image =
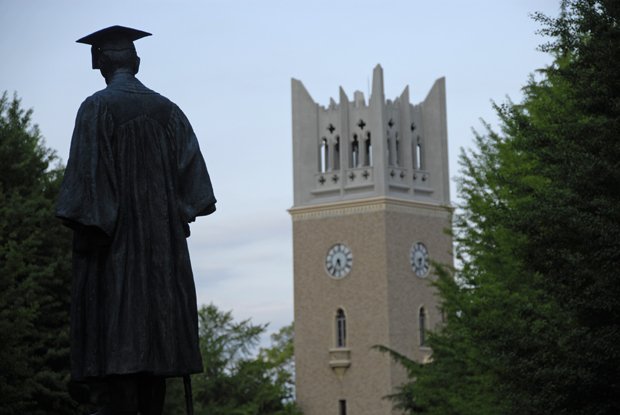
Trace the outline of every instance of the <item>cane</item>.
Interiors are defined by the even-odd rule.
[[[193,407],[193,403],[190,374],[183,376],[184,389],[185,393],[185,397],[186,409],[187,415],[194,415]]]

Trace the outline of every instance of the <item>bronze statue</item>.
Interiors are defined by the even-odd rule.
[[[72,379],[86,384],[106,397],[99,414],[161,414],[165,393],[165,378],[201,372],[203,368],[199,349],[196,295],[186,239],[190,234],[189,225],[196,217],[213,213],[216,203],[207,169],[192,127],[182,111],[171,101],[146,87],[135,77],[140,63],[133,42],[151,34],[119,25],[96,32],[76,41],[92,45],[92,67],[101,71],[108,87],[87,98],[79,109],[73,134],[69,158],[55,214],[74,230],[74,249],[71,318],[71,349]]]

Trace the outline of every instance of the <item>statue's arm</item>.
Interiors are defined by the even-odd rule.
[[[177,182],[178,190],[179,209],[185,223],[193,222],[197,216],[209,215],[216,210],[216,200],[207,167],[200,149],[198,141],[189,121],[176,105],[172,115],[172,121],[174,126],[173,131],[177,145],[176,161],[178,178]]]
[[[114,187],[114,172],[112,158],[104,149],[109,147],[104,144],[108,138],[101,124],[106,119],[106,111],[102,101],[91,96],[82,105],[78,113],[72,138],[70,154],[56,206],[56,216],[75,231],[85,232],[93,236],[92,240],[100,241],[101,233],[110,239],[114,231],[118,207]]]

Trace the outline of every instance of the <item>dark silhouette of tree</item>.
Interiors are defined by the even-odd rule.
[[[5,91],[0,99],[0,338],[0,414],[65,414],[78,413],[78,406],[68,395],[69,367],[69,314],[71,250],[70,234],[53,216],[53,207],[62,176],[62,169],[54,152],[47,148],[37,126],[31,123],[32,110],[25,111],[16,95],[11,101]]]

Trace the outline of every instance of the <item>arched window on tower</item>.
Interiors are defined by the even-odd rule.
[[[359,142],[357,134],[353,134],[353,140],[351,144],[351,149],[350,166],[351,168],[355,168],[359,166],[360,162]]]
[[[424,307],[419,308],[419,334],[420,346],[425,346],[426,344],[426,313]]]
[[[371,166],[373,165],[372,156],[372,148],[371,137],[371,133],[368,131],[366,134],[366,139],[364,145],[364,166]]]
[[[343,309],[339,308],[336,314],[336,347],[341,348],[346,347],[346,317]]]
[[[327,140],[324,136],[321,141],[320,148],[320,152],[319,169],[322,174],[328,170],[329,154],[329,150]]]
[[[415,137],[413,137],[411,141],[411,147],[412,163],[414,170],[418,170],[418,150],[417,143]]]
[[[391,146],[391,142],[392,140],[390,136],[390,132],[388,130],[386,134],[387,139],[386,144],[387,154],[388,164],[389,166],[393,166],[394,162],[393,158],[393,154]]]
[[[417,137],[415,150],[414,155],[415,153],[415,162],[414,164],[416,169],[420,170],[424,170],[422,151],[422,141],[420,136],[418,135]]]
[[[395,164],[397,167],[400,166],[400,143],[398,135],[398,132],[396,132],[395,135],[395,155],[394,160]]]
[[[340,168],[340,137],[336,136],[335,140],[333,158],[332,166],[333,170],[339,170]]]

